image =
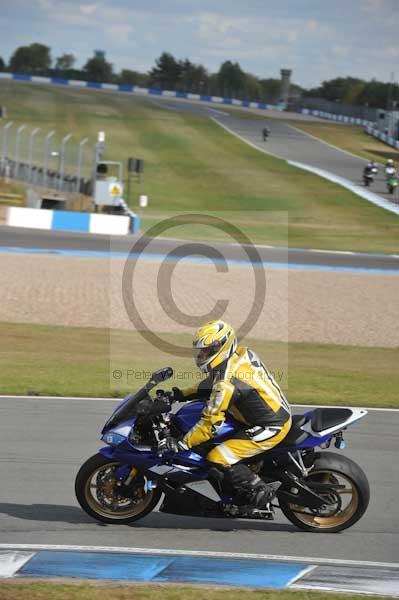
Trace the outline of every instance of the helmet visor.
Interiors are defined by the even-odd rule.
[[[213,357],[217,354],[221,346],[220,342],[215,342],[209,346],[200,348],[193,347],[194,356],[197,367],[202,367],[208,364]]]

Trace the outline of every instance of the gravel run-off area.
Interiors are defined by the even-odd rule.
[[[227,308],[222,316],[238,328],[244,321],[255,301],[259,309],[260,314],[251,330],[246,333],[251,337],[279,341],[300,341],[368,346],[399,347],[398,307],[399,289],[399,276],[392,274],[380,274],[275,268],[266,269],[266,296],[254,298],[255,277],[253,269],[242,266],[229,266],[227,272],[217,272],[214,265],[181,263],[173,266],[171,273],[160,274],[160,262],[144,260],[136,264],[133,281],[127,281],[125,289],[134,300],[136,311],[149,329],[158,332],[190,333],[208,312],[210,317],[220,316],[217,311],[212,313],[217,301],[225,301]],[[122,277],[125,264],[124,259],[84,258],[45,255],[5,254],[0,257],[0,321],[136,329],[125,309],[122,294]],[[165,277],[170,277],[170,295],[166,293]]]

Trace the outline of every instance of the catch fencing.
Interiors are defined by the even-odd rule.
[[[92,194],[93,178],[93,171],[95,164],[95,142],[90,142],[88,137],[77,141],[71,134],[61,135],[54,130],[44,131],[39,127],[30,128],[25,124],[17,124],[9,120],[1,129],[0,150],[0,176],[21,181],[27,184],[57,191],[63,193],[79,193],[87,195]]]

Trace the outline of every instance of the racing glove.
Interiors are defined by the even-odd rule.
[[[181,451],[187,450],[188,446],[182,441],[169,436],[170,437],[166,437],[159,441],[158,446],[158,453],[162,454],[167,453],[171,453],[175,454]]]

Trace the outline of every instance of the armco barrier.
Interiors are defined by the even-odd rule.
[[[122,92],[132,94],[155,96],[161,96],[191,100],[196,100],[213,103],[225,104],[250,108],[257,108],[263,110],[271,109],[278,110],[283,110],[283,106],[269,105],[262,102],[253,102],[229,98],[224,98],[205,95],[166,90],[162,90],[153,88],[142,88],[138,86],[133,86],[125,84],[111,84],[87,81],[59,79],[58,78],[44,77],[20,74],[6,73],[0,73],[0,79],[5,79],[23,82],[28,82],[86,88],[102,90],[109,90]]]
[[[366,132],[374,137],[395,148],[399,150],[399,140],[396,140],[392,137],[384,133],[379,130],[374,128],[370,125],[369,125],[367,126],[366,127]]]
[[[367,133],[380,140],[390,146],[399,150],[399,141],[375,128],[374,127],[374,123],[363,119],[329,113],[323,111],[307,109],[302,109],[302,114],[316,116],[325,119],[352,125],[361,125],[365,127]]]
[[[309,115],[316,116],[323,119],[330,120],[337,122],[353,125],[371,126],[374,124],[367,120],[359,118],[336,114],[331,113],[319,110],[311,109],[302,109],[301,113],[305,115]]]
[[[140,217],[132,212],[132,216],[112,215],[93,213],[86,213],[18,207],[7,207],[5,220],[6,224],[10,226],[52,230],[79,232],[113,235],[125,235],[130,232],[134,233],[138,233],[140,229]]]

